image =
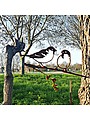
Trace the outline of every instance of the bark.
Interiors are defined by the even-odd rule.
[[[25,72],[24,69],[24,61],[25,57],[23,57],[19,58],[21,59],[21,73],[23,76]]]
[[[24,43],[17,41],[16,42],[16,46],[12,46],[8,45],[7,44],[6,49],[5,64],[4,79],[4,88],[3,103],[1,104],[6,105],[11,105],[12,103],[12,98],[13,84],[13,75],[11,69],[12,63],[12,59],[14,55],[18,52],[20,52],[24,49],[25,45]]]
[[[81,16],[80,18],[80,22],[81,32],[80,36],[82,51],[82,75],[84,75],[90,77],[90,21],[88,16]],[[80,104],[83,105],[90,105],[90,78],[85,78],[85,77],[81,79],[81,83],[80,88],[78,92],[79,97],[80,101]]]
[[[8,45],[6,48],[6,52],[5,61],[5,65],[4,78],[4,96],[3,100],[4,98],[3,104],[5,105],[9,104],[8,105],[12,104],[12,96],[13,82],[13,77],[11,69],[13,55],[11,46]]]

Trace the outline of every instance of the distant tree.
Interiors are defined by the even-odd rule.
[[[20,58],[18,54],[17,54],[13,57],[12,64],[12,71],[15,72],[19,72],[20,70]]]
[[[77,15],[70,15],[66,16],[66,20],[64,17],[65,21],[64,24],[65,22],[65,29],[62,31],[64,31],[63,35],[65,36],[65,40],[64,38],[65,42],[64,40],[65,44],[66,44],[72,47],[77,47],[75,48],[81,49],[80,38],[80,33],[79,20]]]
[[[63,30],[63,37],[65,37],[64,42],[65,44],[71,46],[71,47],[75,47],[79,49],[81,49],[80,38],[80,33],[79,20],[77,15],[66,15],[68,16],[63,16],[64,18],[65,28]]]
[[[31,72],[30,71],[31,68],[27,66],[26,67],[25,71],[27,72]],[[25,63],[30,64],[30,60],[26,60],[28,61]]]
[[[77,63],[73,65],[72,64],[72,68],[75,70],[79,70],[80,71],[82,67],[82,65]]]
[[[54,15],[49,17],[51,18],[49,20],[48,18],[47,28],[45,29],[49,29],[46,31],[44,31],[44,33],[48,33],[43,35],[47,38],[46,39],[48,38],[48,41],[50,45],[58,46],[59,48],[59,46],[63,48],[63,47],[67,45],[68,46],[75,47],[79,49],[81,49],[80,38],[80,33],[79,20],[77,15]],[[47,31],[49,30],[49,32]],[[47,36],[49,37],[46,37]]]

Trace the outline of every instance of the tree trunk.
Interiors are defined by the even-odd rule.
[[[18,52],[21,52],[25,47],[25,43],[21,42],[18,40],[16,40],[16,46],[12,46],[8,45],[7,44],[6,49],[5,64],[4,79],[4,88],[3,103],[1,104],[6,105],[11,105],[12,103],[12,97],[13,83],[13,77],[11,68],[12,66],[12,59],[14,55]]]
[[[81,29],[80,27],[81,31],[80,36],[82,51],[82,75],[84,75],[88,77],[90,77],[90,20],[89,16],[85,16],[81,15],[80,18],[80,25]],[[79,97],[80,101],[80,104],[83,105],[90,105],[90,78],[85,78],[85,77],[81,79],[81,83],[80,88],[78,92]]]
[[[7,105],[11,105],[12,103],[12,96],[13,82],[13,77],[11,69],[12,61],[13,56],[11,47],[9,46],[7,46],[6,49],[5,64],[5,68],[4,75],[4,90],[3,103],[1,104]]]
[[[21,57],[20,60],[21,58],[21,73],[23,76],[25,72],[24,69],[24,63],[25,57]]]

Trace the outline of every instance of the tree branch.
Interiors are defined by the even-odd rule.
[[[22,21],[21,30],[20,39],[22,37],[22,33],[23,27],[23,17],[21,19]]]
[[[4,17],[10,22],[14,29],[16,29],[14,25],[12,20],[7,16],[6,15],[4,16],[3,14],[3,18]]]
[[[28,42],[29,46],[31,43],[31,29],[30,26],[31,28],[32,16],[29,16],[28,25]]]
[[[18,16],[17,21],[16,32],[17,30],[17,38],[19,38],[19,26],[20,20],[20,16]]]
[[[41,17],[39,19],[38,22],[36,26],[34,26],[34,30],[33,30],[32,39],[34,39],[34,35],[37,28],[39,26],[40,23]],[[35,25],[37,21],[37,19],[35,19]],[[36,17],[37,18],[37,17]]]
[[[47,15],[46,18],[42,26],[40,31],[35,35],[34,34],[33,39],[39,35],[44,29],[44,27],[47,21],[48,17]]]
[[[9,35],[13,42],[14,42],[12,33],[10,32],[12,31],[9,31],[3,21],[1,15],[0,18],[2,24],[7,32],[8,36]]]

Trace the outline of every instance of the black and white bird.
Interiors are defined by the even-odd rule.
[[[42,59],[43,57],[45,61],[42,62],[47,62],[47,54],[48,55],[49,55],[51,50],[52,54],[52,58],[48,60],[49,61],[53,59],[54,54],[56,51],[57,50],[53,47],[51,46],[46,49],[43,49],[38,52],[34,53],[30,55],[25,55],[28,57],[32,58],[37,61],[40,62],[40,60],[44,60]],[[50,54],[49,58],[51,56]]]
[[[62,50],[61,53],[62,58],[64,59],[64,55],[67,54],[69,58],[70,56],[71,58],[71,55],[69,51],[67,50]]]

